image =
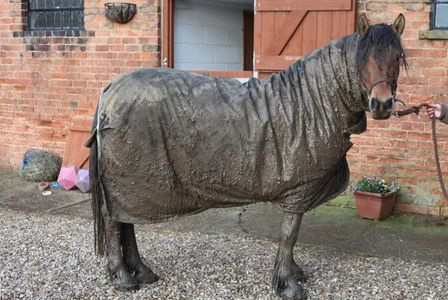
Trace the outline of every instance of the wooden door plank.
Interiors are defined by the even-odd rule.
[[[303,26],[304,30],[303,35],[303,55],[306,55],[310,53],[314,50],[316,49],[317,41],[317,12],[315,11],[311,11],[309,12],[308,12],[307,16],[303,22]]]
[[[84,146],[85,142],[88,140],[91,135],[91,131],[93,119],[93,117],[78,116],[73,118],[72,123],[70,127],[62,164],[64,166],[75,166],[79,168],[88,168],[88,160],[90,152],[90,149]]]
[[[330,38],[334,39],[347,35],[346,29],[347,27],[347,12],[343,11],[334,11],[336,12],[332,12],[332,17],[333,21],[332,28],[332,37]]]
[[[277,30],[275,30],[277,34],[275,36],[270,47],[268,48],[267,53],[277,55],[281,54],[286,45],[302,22],[308,11],[292,11],[288,13],[287,17],[284,18],[282,26]]]
[[[298,56],[284,56],[286,55],[280,56],[258,55],[256,55],[256,60],[255,58],[257,69],[260,70],[266,70],[277,71],[284,70],[292,64],[294,63],[302,57]]]
[[[73,163],[74,166],[81,169],[87,169],[89,164],[88,160],[89,160],[90,153],[90,149],[86,148],[83,148],[78,154]]]
[[[272,42],[275,38],[276,33],[275,30],[275,20],[276,14],[274,13],[269,13],[267,14],[263,14],[263,18],[262,31],[263,32],[262,41],[261,45],[262,47],[261,53],[266,54],[270,54],[269,51],[270,45],[271,47]]]
[[[291,55],[295,56],[297,55],[301,55],[302,50],[303,32],[303,26],[301,23],[296,30],[296,31],[292,33],[292,35],[287,43],[281,53],[281,55],[285,55],[287,56]],[[278,15],[282,13],[283,12],[276,12],[274,13]]]
[[[352,10],[352,0],[323,0],[319,1],[313,0],[284,0],[280,1],[276,0],[257,0],[257,8],[256,8],[258,12],[269,11],[283,11],[306,10],[325,10],[329,11],[336,10]]]
[[[205,75],[217,78],[221,77],[236,78],[252,78],[253,76],[253,72],[251,71],[224,71],[204,70],[193,70],[189,72],[191,72]]]
[[[357,8],[357,0],[352,0],[352,7],[353,9],[351,11],[347,12],[347,23],[346,34],[348,35],[354,32],[355,32],[356,28],[355,29],[356,25],[357,15],[356,16]]]
[[[323,46],[328,43],[331,39],[332,29],[332,12],[324,11],[320,11],[318,12],[317,13],[317,40],[316,47],[318,48]]]
[[[302,56],[303,54],[303,26],[299,26],[293,38],[290,42],[285,52],[286,55],[295,55]]]

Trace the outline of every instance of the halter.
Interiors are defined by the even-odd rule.
[[[395,99],[397,86],[397,81],[395,80],[393,80],[386,76],[384,76],[375,80],[372,85],[369,91],[369,95],[371,95],[373,88],[377,85],[384,82],[388,83],[391,86],[392,98]]]

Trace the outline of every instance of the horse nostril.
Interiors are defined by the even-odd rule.
[[[372,99],[371,99],[370,103],[369,107],[370,105],[370,109],[373,113],[373,111],[377,111],[379,108],[380,104],[378,100],[374,98]]]
[[[388,109],[392,109],[394,104],[394,100],[392,97],[388,99],[385,103],[385,108]]]

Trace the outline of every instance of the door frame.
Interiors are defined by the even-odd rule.
[[[174,68],[174,0],[162,0],[161,7],[161,55],[161,66],[165,68]]]

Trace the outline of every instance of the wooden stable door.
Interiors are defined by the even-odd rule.
[[[256,0],[256,10],[254,23],[254,36],[255,70],[259,72],[259,76],[263,77],[270,73],[285,69],[299,59],[336,38],[353,33],[355,29],[356,13],[356,0]]]

